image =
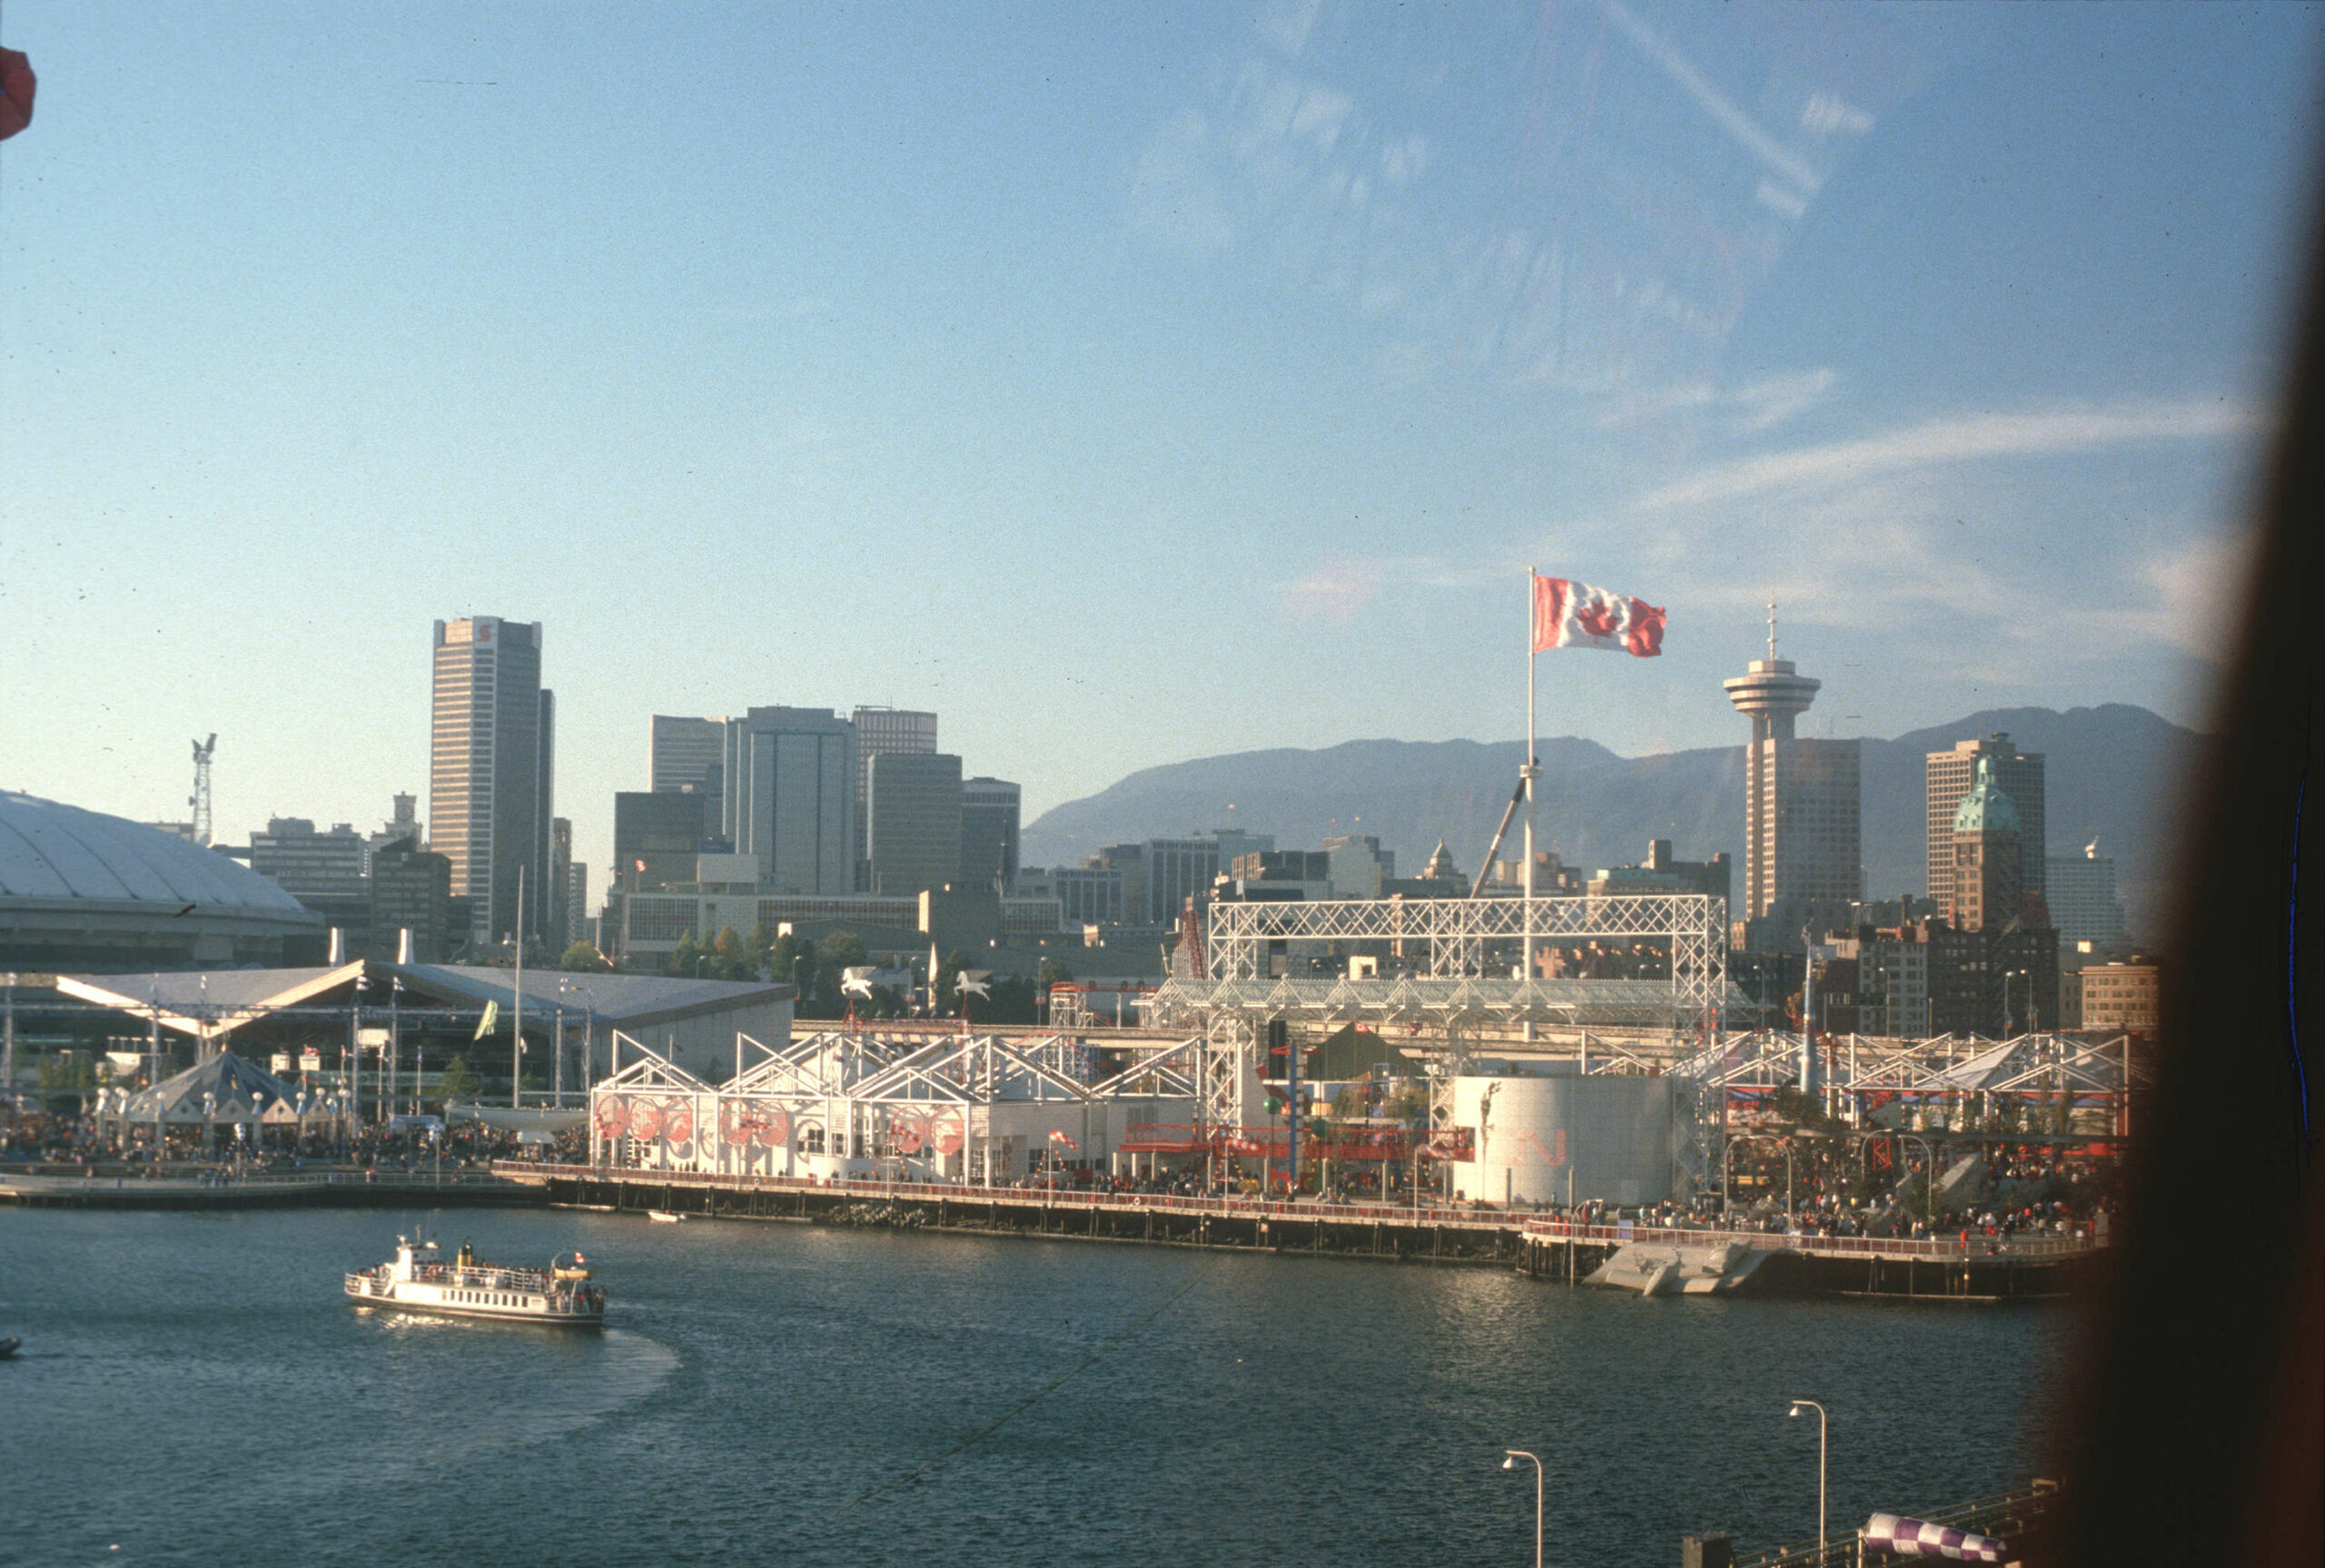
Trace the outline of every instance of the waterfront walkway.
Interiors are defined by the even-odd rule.
[[[0,1172],[0,1203],[29,1207],[155,1208],[243,1208],[310,1205],[371,1206],[427,1201],[432,1203],[537,1203],[539,1191],[487,1172],[336,1169],[294,1172],[238,1174],[222,1171],[176,1175],[72,1174]]]
[[[513,1182],[551,1188],[560,1198],[617,1208],[704,1212],[774,1212],[764,1206],[733,1208],[710,1201],[715,1195],[793,1196],[802,1217],[843,1204],[928,1206],[1033,1220],[1042,1231],[1122,1235],[1121,1228],[1075,1224],[1076,1218],[1159,1219],[1208,1228],[1225,1223],[1269,1246],[1294,1234],[1302,1247],[1330,1232],[1428,1232],[1497,1256],[1515,1257],[1534,1247],[1574,1248],[1598,1256],[1630,1243],[1697,1247],[1741,1244],[1756,1249],[1852,1261],[2050,1264],[2090,1254],[2093,1244],[2080,1235],[1903,1237],[1842,1237],[1615,1223],[1588,1224],[1481,1204],[1295,1202],[1222,1195],[1189,1195],[1073,1188],[1006,1187],[736,1175],[635,1168],[497,1161],[493,1174]]]

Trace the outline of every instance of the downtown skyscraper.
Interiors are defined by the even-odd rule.
[[[480,944],[508,939],[519,931],[519,873],[522,869],[524,931],[538,937],[547,928],[544,914],[550,903],[550,829],[553,804],[554,698],[540,684],[542,626],[478,616],[434,623],[430,779],[430,847],[451,862],[451,896],[471,900],[470,940]]]

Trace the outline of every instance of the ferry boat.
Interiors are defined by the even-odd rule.
[[[481,1262],[465,1241],[450,1264],[437,1260],[437,1243],[399,1237],[394,1260],[344,1276],[344,1294],[358,1305],[389,1307],[430,1314],[581,1327],[602,1327],[606,1296],[578,1252],[553,1259],[547,1269],[506,1267]]]

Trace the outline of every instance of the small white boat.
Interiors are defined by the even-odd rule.
[[[480,1262],[465,1242],[450,1265],[436,1261],[434,1241],[413,1241],[400,1236],[394,1260],[344,1277],[344,1293],[356,1305],[395,1307],[430,1314],[582,1327],[602,1327],[606,1296],[578,1252],[552,1260],[548,1269],[504,1267]]]
[[[660,1223],[681,1223],[688,1218],[681,1213],[660,1209],[649,1209],[648,1212],[650,1221]]]

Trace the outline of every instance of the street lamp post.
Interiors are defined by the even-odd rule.
[[[1516,1458],[1524,1457],[1532,1462],[1537,1473],[1536,1568],[1543,1568],[1543,1522],[1544,1485],[1543,1468],[1538,1457],[1526,1451],[1506,1450],[1503,1468],[1506,1472],[1514,1470]]]
[[[1804,1408],[1814,1408],[1819,1415],[1819,1481],[1818,1487],[1819,1505],[1818,1561],[1821,1565],[1825,1560],[1826,1545],[1827,1421],[1825,1408],[1814,1400],[1793,1399],[1787,1415],[1796,1418]]]

